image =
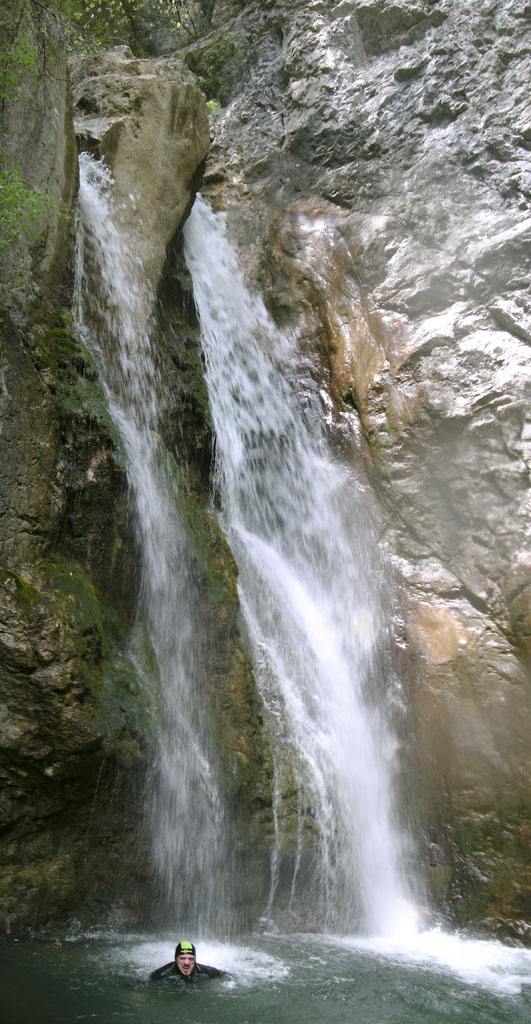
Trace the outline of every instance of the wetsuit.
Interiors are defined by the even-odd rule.
[[[217,968],[196,963],[194,969],[190,975],[186,976],[179,971],[176,961],[172,961],[151,973],[150,980],[158,980],[165,979],[177,982],[190,983],[197,983],[215,977],[228,977],[227,973]]]

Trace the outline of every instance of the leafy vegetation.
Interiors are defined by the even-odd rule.
[[[0,152],[0,255],[11,250],[21,232],[35,242],[42,218],[57,209],[57,202],[37,188],[33,188],[25,184],[21,177],[19,169],[15,166],[11,166],[7,157]]]
[[[227,32],[216,40],[213,44],[206,47],[199,47],[186,53],[185,62],[190,69],[197,77],[198,84],[205,92],[209,100],[216,100],[223,105],[229,102],[233,86],[243,75],[248,59],[248,55],[245,49],[231,33]]]
[[[25,0],[15,8],[5,7],[0,16],[0,257],[2,261],[4,280],[13,285],[19,284],[23,273],[24,256],[17,244],[22,238],[31,246],[38,241],[51,214],[60,212],[60,204],[39,189],[24,181],[19,168],[10,156],[5,141],[8,134],[7,115],[12,104],[31,103],[39,74],[40,59],[45,53],[44,38],[41,34],[40,21],[34,22],[31,17],[36,9],[36,0]],[[9,253],[10,263],[5,262]]]
[[[26,24],[22,20],[18,32],[0,51],[0,99],[2,118],[5,110],[6,100],[17,92],[19,92],[36,78],[38,50]],[[0,23],[0,29],[2,36],[6,35],[7,24],[6,15],[4,14]]]
[[[158,51],[157,40],[165,39],[164,49],[174,49],[186,42],[196,38],[209,26],[215,0],[131,0],[58,0],[58,4],[65,21],[67,39],[72,48],[86,50],[96,50],[122,44],[128,45],[137,56],[146,56]]]

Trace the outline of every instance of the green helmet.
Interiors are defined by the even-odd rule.
[[[194,944],[188,941],[182,941],[177,944],[175,952],[175,960],[178,956],[185,955],[190,955],[196,958],[196,950]]]

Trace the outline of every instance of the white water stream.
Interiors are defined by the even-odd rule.
[[[272,860],[272,887],[267,915],[273,908],[282,859],[288,853],[292,867],[290,907],[299,911],[304,900],[314,926],[365,931],[370,934],[391,935],[413,927],[414,916],[403,881],[404,841],[394,815],[393,762],[396,740],[390,731],[385,703],[395,695],[384,653],[389,639],[381,609],[384,597],[362,485],[333,454],[323,432],[321,410],[310,390],[294,379],[295,355],[289,340],[276,329],[260,300],[247,291],[235,251],[227,240],[223,215],[215,215],[199,197],[185,228],[185,250],[200,321],[216,440],[217,469],[224,529],[239,568],[239,592],[259,687],[268,711],[273,745],[275,847]],[[310,871],[303,845],[312,843],[316,852],[314,870]]]
[[[188,920],[195,926],[223,926],[226,913],[222,880],[217,868],[228,859],[223,809],[217,789],[217,764],[198,708],[201,671],[201,653],[197,638],[196,596],[189,568],[190,562],[186,536],[179,517],[179,493],[176,466],[157,434],[158,418],[167,400],[152,350],[148,315],[154,299],[147,289],[142,266],[115,225],[111,175],[103,163],[81,153],[79,202],[81,219],[77,243],[76,308],[78,329],[97,363],[110,413],[122,439],[142,569],[137,631],[130,650],[149,694],[159,748],[156,773],[148,800],[154,839],[154,854],[165,888],[165,904],[170,923],[176,918],[181,929]]]
[[[283,859],[291,863],[290,910],[311,912],[314,925],[391,935],[413,919],[401,875],[405,844],[394,818],[392,772],[394,744],[381,701],[394,695],[385,676],[386,629],[380,609],[382,593],[360,486],[328,449],[315,401],[290,383],[295,361],[288,339],[277,333],[261,302],[247,292],[235,253],[225,238],[224,221],[199,199],[186,229],[186,248],[202,328],[208,382],[217,440],[217,463],[223,508],[223,524],[239,567],[240,595],[259,686],[269,714],[274,768],[273,784],[275,837],[270,898],[266,916],[273,912]],[[177,467],[157,435],[158,417],[167,400],[151,347],[148,314],[154,300],[146,288],[142,267],[115,226],[111,177],[105,166],[82,154],[76,295],[78,328],[97,362],[110,412],[123,442],[142,565],[141,597],[136,638],[131,649],[151,696],[160,750],[151,799],[155,857],[165,884],[167,906],[181,924],[228,928],[223,879],[230,855],[224,810],[216,787],[217,765],[197,703],[201,666],[196,600],[185,533],[180,523]]]

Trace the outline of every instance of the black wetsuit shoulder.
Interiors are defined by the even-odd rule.
[[[197,964],[194,973],[199,975],[202,977],[228,977],[227,972],[217,968],[207,965]]]
[[[154,980],[169,979],[182,982],[187,984],[194,983],[215,977],[228,977],[227,973],[217,968],[206,965],[196,964],[194,971],[190,976],[184,976],[179,972],[175,960],[150,973],[150,980]]]
[[[151,973],[150,980],[159,980],[163,978],[167,977],[176,972],[176,968],[175,961],[171,961]]]

